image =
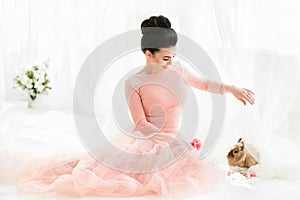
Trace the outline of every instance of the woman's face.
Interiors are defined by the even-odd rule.
[[[159,64],[160,66],[167,67],[171,66],[173,63],[173,58],[174,58],[176,54],[176,49],[174,45],[173,47],[163,48],[162,48],[158,51],[156,51],[153,55],[150,51],[146,51],[146,56],[151,64]]]

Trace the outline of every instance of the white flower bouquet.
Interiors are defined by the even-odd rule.
[[[14,79],[15,84],[20,87],[20,88],[26,92],[28,100],[28,106],[31,107],[33,101],[38,97],[43,94],[48,94],[48,92],[51,88],[49,85],[50,81],[48,77],[47,69],[49,66],[49,59],[48,61],[31,65],[29,65],[21,66],[20,70],[17,71],[15,76]]]

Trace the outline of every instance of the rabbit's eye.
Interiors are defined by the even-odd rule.
[[[235,149],[234,153],[238,153],[237,149],[236,151]]]

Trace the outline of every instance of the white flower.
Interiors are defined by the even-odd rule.
[[[43,78],[39,78],[36,83],[40,85],[42,85],[45,81],[45,79]]]
[[[22,75],[18,77],[20,78],[18,78],[24,86],[25,85],[30,81],[28,80],[30,80],[26,74],[22,74]]]
[[[33,83],[32,79],[28,79],[28,80],[24,85],[28,88],[30,89],[31,87],[32,89]]]
[[[46,73],[46,71],[42,70],[40,70],[39,73],[40,77],[44,77]]]
[[[45,80],[45,73],[43,72],[38,72],[37,76],[35,76],[38,82],[43,83]]]
[[[28,93],[28,95],[32,96],[35,98],[41,94],[47,94],[48,92],[51,88],[49,85],[50,81],[47,73],[47,69],[49,64],[49,60],[45,62],[37,62],[32,65],[24,65],[19,68],[15,73],[14,81],[15,81],[16,86],[18,86],[26,92]],[[47,76],[47,81],[46,79]]]
[[[44,86],[40,84],[39,85],[37,81],[35,87],[37,90],[37,91],[42,92],[44,90]]]
[[[33,70],[33,74],[36,79],[39,77],[39,71],[37,70]]]

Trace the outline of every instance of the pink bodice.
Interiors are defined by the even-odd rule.
[[[132,118],[136,126],[135,131],[140,131],[145,135],[157,132],[176,133],[178,132],[180,118],[181,116],[182,107],[186,98],[187,85],[203,90],[222,94],[224,90],[223,84],[204,79],[190,72],[182,66],[177,66],[175,67],[170,67],[161,72],[149,74],[145,73],[135,74],[126,81],[125,86],[126,99],[131,113]]]

